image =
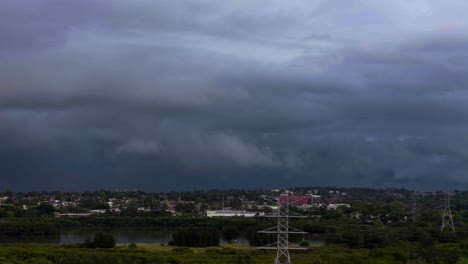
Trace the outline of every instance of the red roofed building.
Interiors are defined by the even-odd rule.
[[[289,203],[289,205],[294,206],[300,206],[309,204],[309,206],[312,202],[312,198],[310,195],[302,196],[297,196],[295,195],[291,192],[285,194],[281,194],[279,198],[280,202],[281,205],[285,205]]]

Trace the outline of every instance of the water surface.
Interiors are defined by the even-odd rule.
[[[53,244],[69,244],[82,243],[89,237],[91,240],[97,232],[104,232],[112,235],[115,239],[117,244],[141,243],[158,244],[168,244],[168,242],[172,240],[172,234],[174,233],[174,229],[164,229],[152,227],[118,227],[114,228],[80,228],[62,229],[60,235],[52,236],[0,236],[0,243],[30,243]],[[306,239],[310,245],[323,245],[324,241],[316,238],[306,237]],[[249,243],[247,239],[241,237],[232,242],[236,244],[249,245]],[[225,244],[228,242],[221,240],[221,244]]]

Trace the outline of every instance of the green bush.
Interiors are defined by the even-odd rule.
[[[85,241],[81,246],[87,248],[111,248],[115,247],[115,240],[113,236],[111,235],[100,232],[96,234],[95,233],[94,240],[93,238],[92,242],[88,236]]]
[[[224,240],[230,242],[235,239],[239,238],[240,234],[239,230],[234,226],[228,226],[224,228],[223,228],[222,232],[222,236]]]
[[[134,243],[130,243],[128,246],[129,249],[136,249],[137,247],[138,246]]]
[[[220,235],[217,229],[211,228],[181,228],[176,230],[176,231],[173,235],[173,241],[170,242],[171,245],[183,246],[192,247],[201,247],[218,246],[220,241]]]
[[[95,235],[93,243],[96,248],[111,248],[115,247],[115,240],[113,236],[112,235],[99,232]]]
[[[304,240],[305,241],[302,241],[299,245],[303,247],[309,247],[309,242]]]

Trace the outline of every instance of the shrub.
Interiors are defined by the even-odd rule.
[[[302,241],[299,245],[303,247],[309,247],[309,242],[304,240],[305,241]]]
[[[93,243],[96,248],[111,248],[115,247],[115,240],[113,236],[112,235],[99,232],[99,233],[96,234],[94,238]]]
[[[89,237],[86,238],[84,243],[80,246],[87,248],[111,248],[115,247],[115,240],[113,236],[111,235],[100,232],[96,234],[95,233],[94,239],[91,241]]]
[[[132,244],[131,242],[128,246],[129,249],[136,249],[137,247],[137,245],[136,244],[132,242]]]
[[[223,229],[222,234],[224,240],[230,242],[232,242],[232,240],[237,239],[240,235],[240,233],[236,226],[228,226]]]
[[[197,247],[201,247],[218,246],[220,241],[220,236],[218,230],[211,228],[182,228],[177,230],[173,235],[173,242],[171,241],[170,243],[178,246]]]

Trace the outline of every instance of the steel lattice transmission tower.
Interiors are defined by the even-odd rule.
[[[416,192],[413,192],[412,195],[412,201],[411,212],[411,216],[414,224],[415,221],[416,222],[418,210],[417,207]]]
[[[282,205],[281,198],[278,198],[278,208],[275,216],[272,216],[277,218],[277,226],[269,228],[265,230],[258,232],[265,234],[276,234],[277,236],[276,242],[266,245],[262,247],[258,247],[258,249],[272,249],[276,250],[276,256],[274,264],[291,264],[291,258],[290,260],[289,250],[304,250],[307,248],[297,247],[291,247],[289,240],[289,234],[305,234],[307,233],[289,226],[289,218],[296,217],[302,218],[305,216],[291,216],[289,213],[289,209],[290,203],[288,195],[286,198],[286,202]]]
[[[455,228],[451,211],[450,204],[450,195],[448,192],[447,195],[445,199],[444,208],[444,210],[442,216],[442,220],[441,231],[443,231],[446,226],[447,228],[447,226],[452,230],[450,231],[455,232]]]

